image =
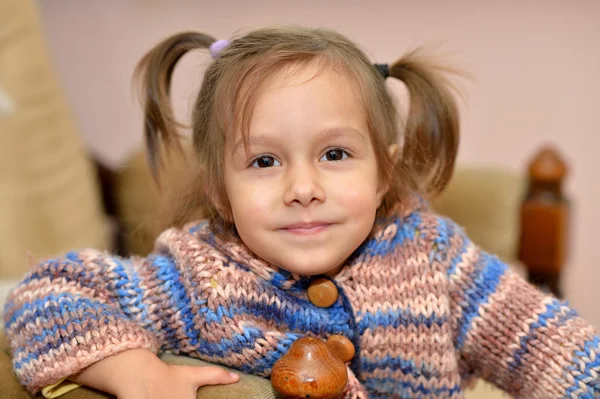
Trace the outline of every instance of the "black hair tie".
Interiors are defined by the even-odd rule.
[[[387,64],[374,64],[374,66],[378,71],[384,79],[386,79],[390,76],[389,65]]]

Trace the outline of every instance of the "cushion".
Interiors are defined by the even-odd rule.
[[[498,256],[506,262],[516,265],[520,227],[520,206],[525,194],[526,184],[526,178],[522,175],[498,168],[480,167],[473,165],[462,165],[457,168],[451,181],[445,191],[437,198],[432,201],[433,208],[442,215],[448,216],[464,228],[467,235],[476,243],[486,250]]]
[[[20,278],[29,267],[28,252],[32,255],[32,262],[56,256],[74,248],[91,246],[100,249],[107,249],[109,245],[109,226],[103,212],[94,169],[67,105],[49,56],[34,1],[4,0],[0,9],[0,52],[1,56],[0,85],[14,103],[13,113],[0,115],[0,221],[0,280]]]

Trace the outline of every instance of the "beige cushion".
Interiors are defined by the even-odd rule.
[[[505,399],[513,397],[492,385],[482,380],[478,380],[475,386],[471,389],[465,391],[465,399]]]
[[[467,235],[486,250],[497,255],[502,259],[510,263],[516,263],[520,230],[519,215],[521,202],[525,193],[526,180],[522,175],[501,169],[495,169],[470,165],[458,167],[449,185],[443,194],[432,202],[432,206],[437,212],[448,216],[464,228]]]
[[[74,248],[89,246],[104,249],[108,247],[108,225],[104,217],[94,170],[78,133],[53,69],[40,26],[34,3],[28,0],[2,0],[0,4],[0,84],[13,106],[0,115],[0,279],[19,279],[28,267],[27,251],[31,253],[34,261],[58,255]]]
[[[126,164],[121,167],[115,174],[115,193],[119,216],[124,228],[126,246],[131,253],[144,256],[149,253],[153,248],[156,237],[169,226],[169,211],[173,207],[173,203],[179,200],[179,196],[193,177],[196,171],[194,154],[190,143],[186,142],[183,147],[186,155],[182,156],[176,152],[161,155],[164,162],[158,176],[160,187],[156,184],[151,174],[147,161],[147,153],[142,147],[132,155]]]
[[[234,370],[227,369],[240,374],[240,379],[237,383],[229,385],[205,386],[199,389],[197,398],[208,399],[245,398],[260,399],[277,399],[277,395],[268,379],[251,375],[240,373]],[[194,358],[177,356],[166,354],[160,358],[165,362],[171,364],[199,366],[210,366],[211,364]]]

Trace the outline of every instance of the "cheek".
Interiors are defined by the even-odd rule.
[[[268,196],[269,192],[259,188],[255,185],[250,184],[245,197],[246,207],[247,211],[254,213],[253,217],[260,217],[264,215],[269,207],[271,200]]]
[[[337,191],[337,203],[346,209],[350,213],[354,215],[370,214],[376,211],[377,205],[376,186],[366,188],[368,187],[353,185],[355,186],[350,185],[346,188]]]
[[[235,186],[230,189],[228,193],[233,200],[231,203],[232,210],[237,223],[245,223],[255,221],[264,218],[268,213],[270,198],[266,195],[265,190],[259,189],[256,185],[245,183],[242,181],[238,181]]]
[[[336,196],[336,202],[345,207],[349,211],[358,214],[366,212],[371,212],[371,208],[377,208],[377,171],[375,165],[367,164],[361,165],[360,169],[349,174],[341,179],[338,176],[336,180],[330,182],[331,193]]]

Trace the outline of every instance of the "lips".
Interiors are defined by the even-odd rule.
[[[332,223],[316,221],[318,222],[300,223],[292,224],[287,226],[281,229],[292,234],[297,235],[312,235],[317,234],[325,230],[332,225]]]

